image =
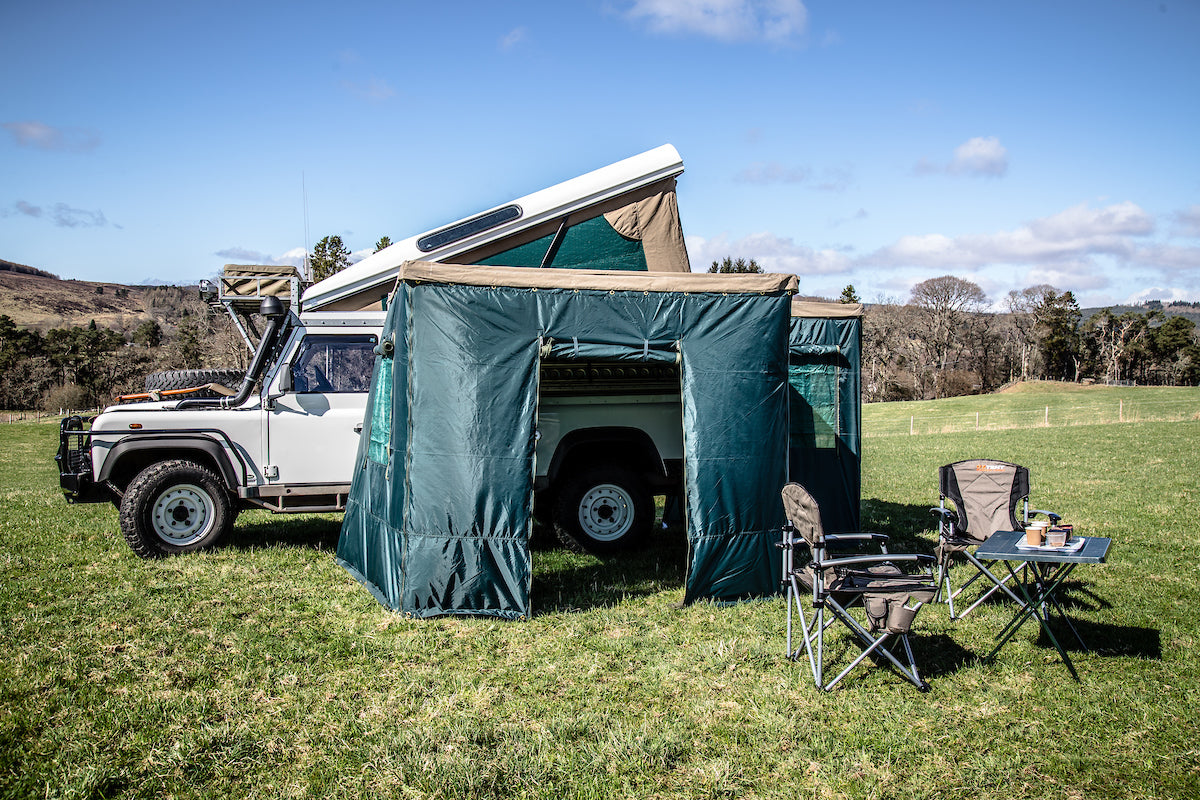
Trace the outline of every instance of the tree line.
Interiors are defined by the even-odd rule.
[[[1144,312],[1104,309],[1085,320],[1074,294],[1045,284],[1008,292],[1001,311],[991,310],[990,300],[977,284],[951,275],[929,279],[914,286],[906,303],[888,299],[868,306],[864,316],[862,366],[865,401],[935,398],[992,391],[1009,382],[1037,379],[1078,381],[1125,382],[1155,385],[1200,385],[1200,343],[1194,322],[1186,317],[1165,315],[1160,302]]]
[[[245,368],[248,350],[227,318],[211,314],[194,289],[166,286],[149,289],[143,295],[143,318],[125,329],[104,328],[92,320],[88,325],[53,328],[43,332],[18,327],[8,315],[0,315],[0,410],[34,410],[85,409],[109,403],[118,395],[144,391],[146,374],[160,370],[217,367]]]
[[[94,319],[88,325],[38,330],[20,328],[8,315],[0,315],[0,409],[16,411],[34,410],[85,409],[107,404],[120,395],[144,392],[146,375],[159,370],[213,368],[245,369],[249,353],[231,321],[202,302],[194,288],[173,286],[150,287],[143,294],[143,318],[132,328],[114,329],[97,325]],[[349,267],[351,254],[339,235],[323,236],[308,259],[308,272],[313,283]],[[3,262],[6,269],[55,276],[21,265]],[[387,235],[376,241],[375,253],[393,244]],[[127,289],[117,288],[118,296]]]
[[[978,285],[950,275],[917,283],[904,303],[888,299],[867,305],[864,315],[862,361],[864,401],[927,399],[992,391],[1009,382],[1036,379],[1200,386],[1200,346],[1195,323],[1186,317],[1167,315],[1160,304],[1151,303],[1145,312],[1105,309],[1085,320],[1074,295],[1044,284],[1009,293],[998,312]],[[156,287],[144,293],[142,318],[134,327],[118,330],[91,324],[40,331],[19,328],[11,318],[0,314],[0,410],[87,408],[110,402],[115,396],[143,391],[145,375],[162,369],[245,368],[249,352],[226,316],[212,313],[193,290],[181,287]],[[762,272],[756,261],[727,258],[711,265],[709,272]],[[854,286],[847,286],[839,299],[843,302],[859,302]],[[384,236],[376,250],[390,243]]]

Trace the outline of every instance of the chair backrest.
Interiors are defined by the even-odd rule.
[[[1019,529],[1022,523],[1018,515],[1018,506],[1029,494],[1028,468],[1002,461],[977,459],[957,462],[941,467],[939,471],[941,497],[952,501],[958,511],[959,519],[957,526],[959,532],[981,541],[987,539],[994,531]]]
[[[824,536],[818,504],[809,492],[800,484],[792,482],[784,486],[781,493],[786,516],[796,530],[810,546],[822,540]]]

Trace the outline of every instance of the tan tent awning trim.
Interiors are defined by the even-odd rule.
[[[826,303],[813,301],[805,301],[793,299],[791,305],[791,316],[795,317],[818,318],[850,318],[863,316],[863,304]]]
[[[420,261],[410,261],[403,264],[397,282],[416,282],[540,289],[569,289],[615,291],[747,293],[759,294],[784,292],[795,293],[798,289],[797,276],[781,274],[656,273],[613,270],[569,270],[444,264]]]

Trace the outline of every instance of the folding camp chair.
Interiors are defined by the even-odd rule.
[[[922,692],[930,688],[919,674],[907,634],[921,604],[931,601],[938,590],[933,573],[934,557],[927,555],[895,555],[886,553],[887,535],[866,533],[827,535],[823,532],[818,505],[801,485],[789,482],[781,492],[787,519],[782,531],[783,581],[787,589],[787,656],[797,661],[806,651],[815,684],[827,692],[868,656],[882,656]],[[828,685],[823,683],[825,652],[824,632],[837,620],[845,624],[862,650]],[[829,546],[878,542],[883,554],[836,556],[829,554]],[[802,619],[803,648],[793,645],[793,613]],[[928,570],[925,574],[905,574],[896,564],[908,561]],[[794,549],[806,544],[812,560],[798,567]],[[904,663],[892,651],[897,642],[903,648]],[[805,612],[803,597],[811,597],[811,616]],[[864,612],[865,626],[851,611]]]
[[[996,530],[1021,530],[1031,517],[1044,513],[1054,524],[1062,518],[1057,513],[1029,508],[1029,477],[1027,468],[1003,461],[978,459],[960,461],[941,467],[939,471],[939,507],[930,510],[939,517],[939,544],[936,550],[938,562],[938,597],[949,605],[951,619],[961,619],[1000,589],[1018,604],[1023,601],[1006,585],[1010,577],[997,578],[970,549],[984,543]],[[953,601],[977,580],[986,576],[992,585],[960,614],[956,615]],[[960,555],[977,570],[955,590],[952,585],[949,573],[955,557]]]

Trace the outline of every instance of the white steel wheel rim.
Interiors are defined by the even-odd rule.
[[[634,522],[634,506],[632,496],[622,487],[611,484],[601,484],[591,488],[583,497],[579,503],[578,518],[582,531],[594,540],[605,542],[619,539],[628,532]]]
[[[215,504],[209,494],[197,486],[189,484],[181,484],[172,487],[158,496],[151,510],[151,520],[155,531],[159,536],[175,545],[187,545],[199,540],[207,533],[213,522],[216,512]]]

